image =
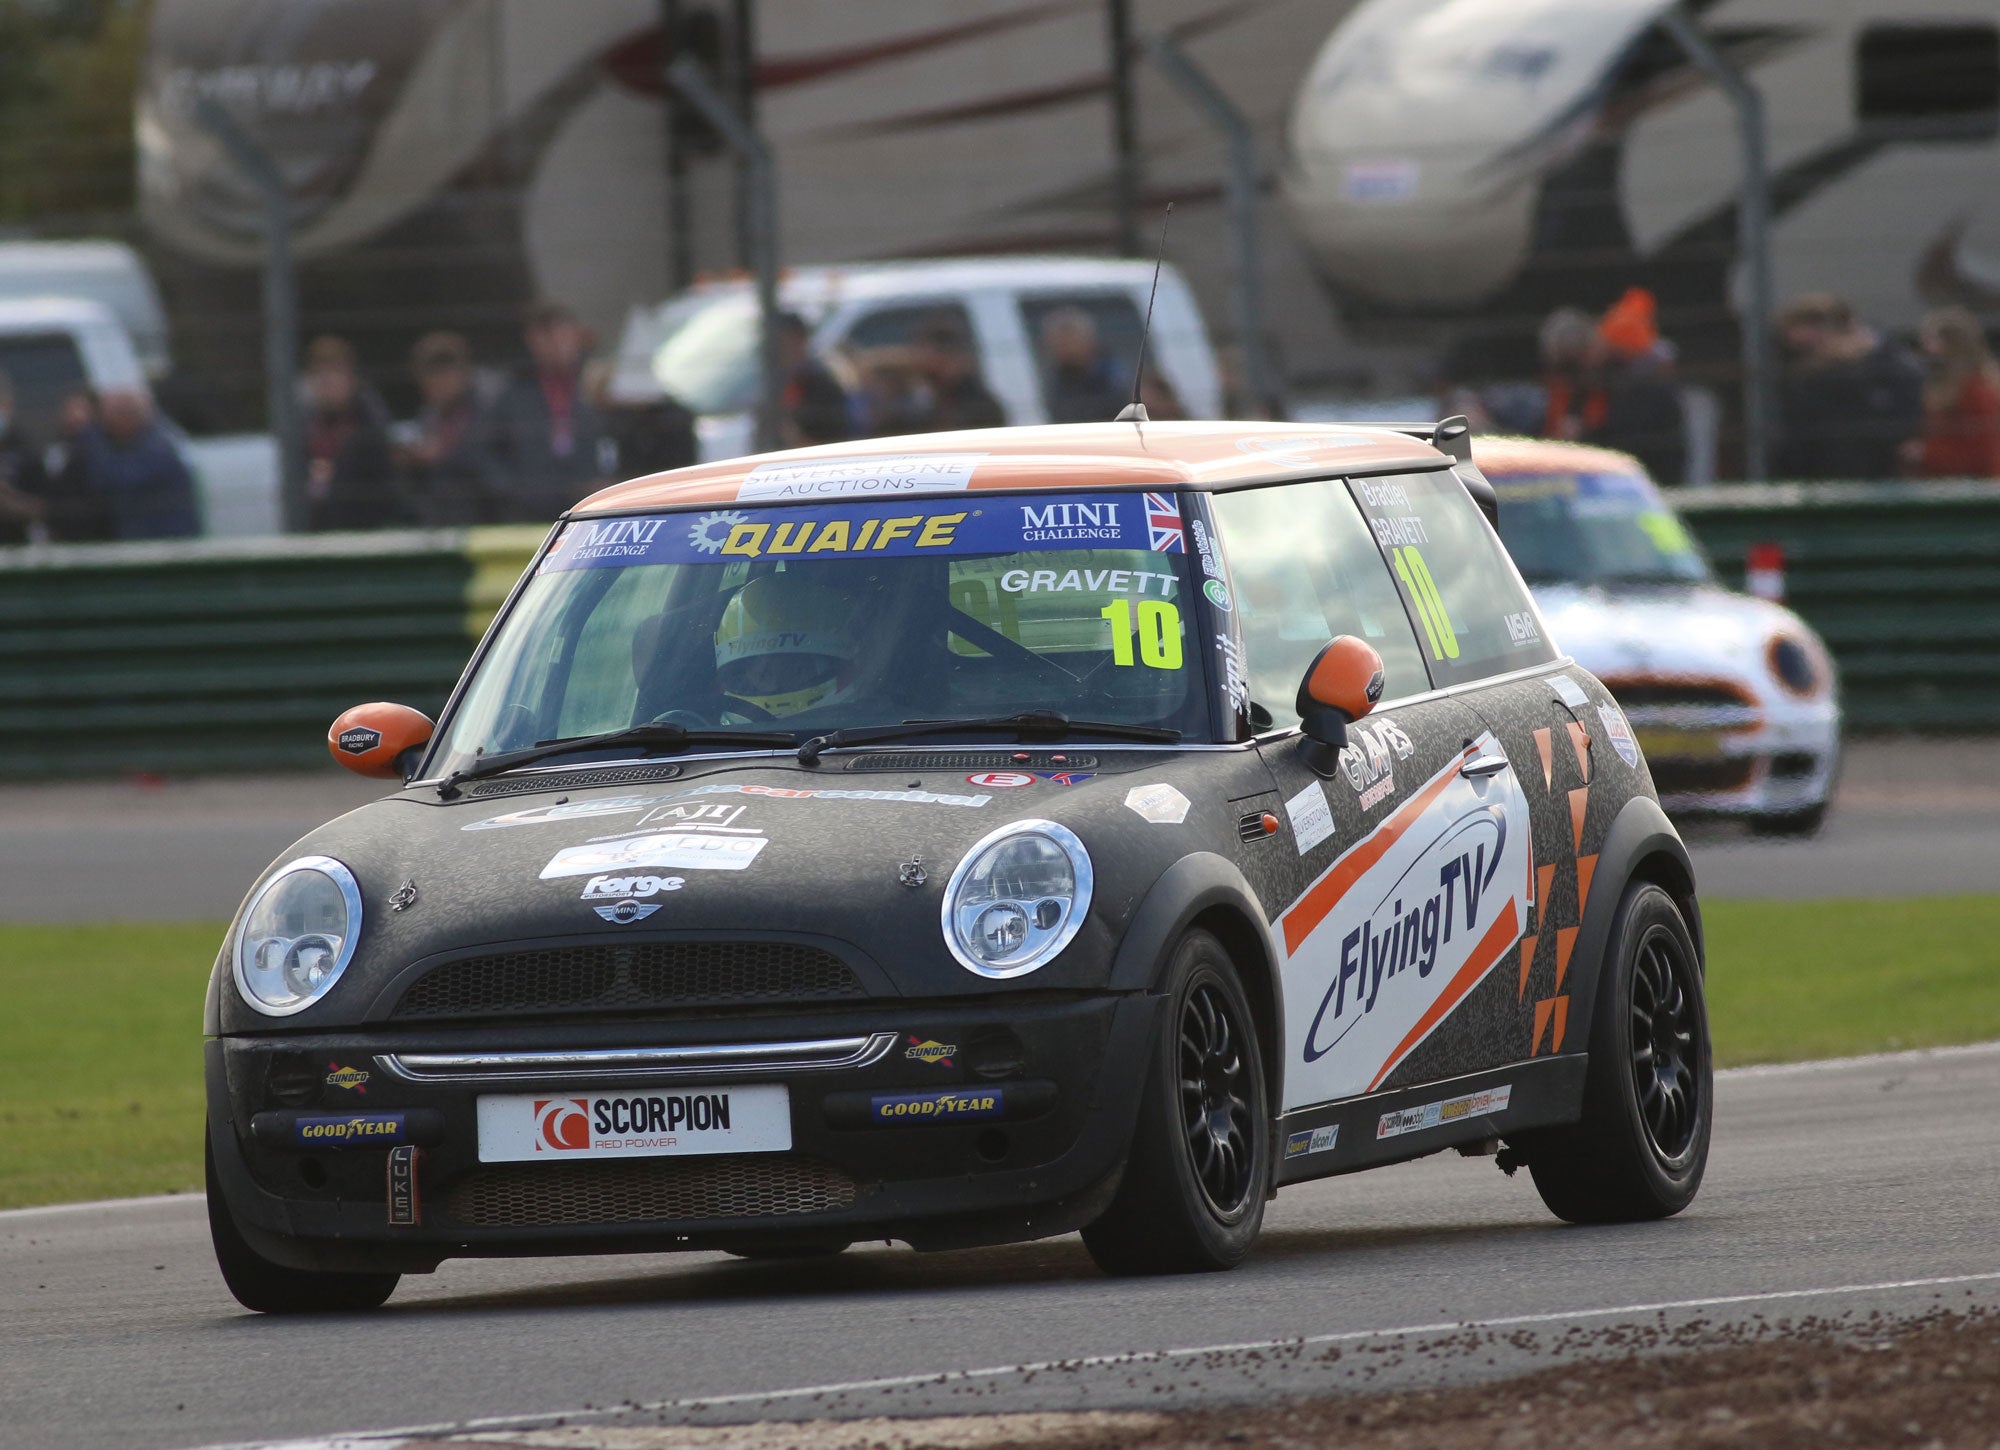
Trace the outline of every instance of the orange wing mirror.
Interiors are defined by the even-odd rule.
[[[1333,639],[1316,655],[1307,671],[1295,704],[1305,736],[1337,750],[1347,745],[1347,726],[1368,714],[1381,697],[1385,681],[1385,669],[1379,653],[1365,641],[1347,634]]]
[[[429,742],[435,730],[432,720],[421,712],[401,704],[376,702],[354,706],[338,716],[329,729],[327,739],[330,754],[344,767],[363,776],[390,779],[406,779],[416,766],[416,752]]]

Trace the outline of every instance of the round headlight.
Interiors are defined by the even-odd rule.
[[[1090,905],[1093,876],[1089,857],[1078,837],[1061,825],[1043,820],[1027,820],[1004,826],[975,844],[953,872],[943,903],[944,937],[955,958],[969,970],[989,978],[1022,976],[1047,963],[1074,938]]]
[[[330,857],[308,856],[288,863],[259,886],[245,911],[233,952],[235,981],[245,1002],[265,1015],[284,1016],[300,1012],[329,992],[352,958],[361,924],[361,901],[357,883],[345,865]]]
[[[1772,638],[1767,648],[1767,662],[1774,677],[1788,692],[1801,697],[1809,697],[1819,692],[1824,682],[1823,675],[1813,651],[1806,643],[1793,635],[1779,634]]]

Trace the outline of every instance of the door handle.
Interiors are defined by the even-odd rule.
[[[1510,768],[1510,763],[1505,756],[1483,756],[1467,762],[1462,768],[1461,772],[1464,776],[1476,778],[1490,777]]]

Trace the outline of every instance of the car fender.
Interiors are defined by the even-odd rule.
[[[1587,968],[1576,978],[1574,1007],[1569,1020],[1588,1025],[1604,965],[1604,956],[1624,893],[1634,880],[1649,880],[1669,891],[1680,908],[1696,948],[1697,961],[1705,972],[1705,948],[1691,860],[1680,836],[1656,800],[1642,794],[1627,801],[1615,817],[1600,847],[1591,893],[1581,921],[1574,960]]]
[[[1131,916],[1113,961],[1109,984],[1112,991],[1135,993],[1160,991],[1162,972],[1175,941],[1201,918],[1215,913],[1235,928],[1221,933],[1237,958],[1245,989],[1259,1018],[1271,1102],[1281,1102],[1285,1035],[1282,989],[1278,974],[1282,957],[1266,913],[1246,878],[1232,862],[1215,853],[1197,852],[1182,857],[1160,875]],[[1253,949],[1258,959],[1244,961]]]

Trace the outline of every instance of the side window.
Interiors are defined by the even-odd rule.
[[[1294,703],[1305,671],[1320,648],[1336,635],[1353,634],[1370,642],[1385,663],[1385,699],[1421,693],[1431,686],[1405,611],[1359,514],[1336,480],[1213,494],[1213,506],[1229,564],[1253,701],[1281,728],[1298,724]]]
[[[1019,307],[1050,420],[1054,422],[1110,421],[1129,398],[1132,367],[1143,325],[1142,316],[1130,297],[1122,293],[1045,293],[1023,298]]]
[[[1350,485],[1414,622],[1436,685],[1458,684],[1554,660],[1557,653],[1542,630],[1531,600],[1471,497],[1449,470],[1351,481]]]
[[[905,348],[913,345],[920,330],[932,324],[955,324],[966,337],[977,337],[966,310],[954,302],[941,301],[915,306],[890,307],[863,314],[850,326],[842,345],[852,351],[864,351],[881,348]]]

